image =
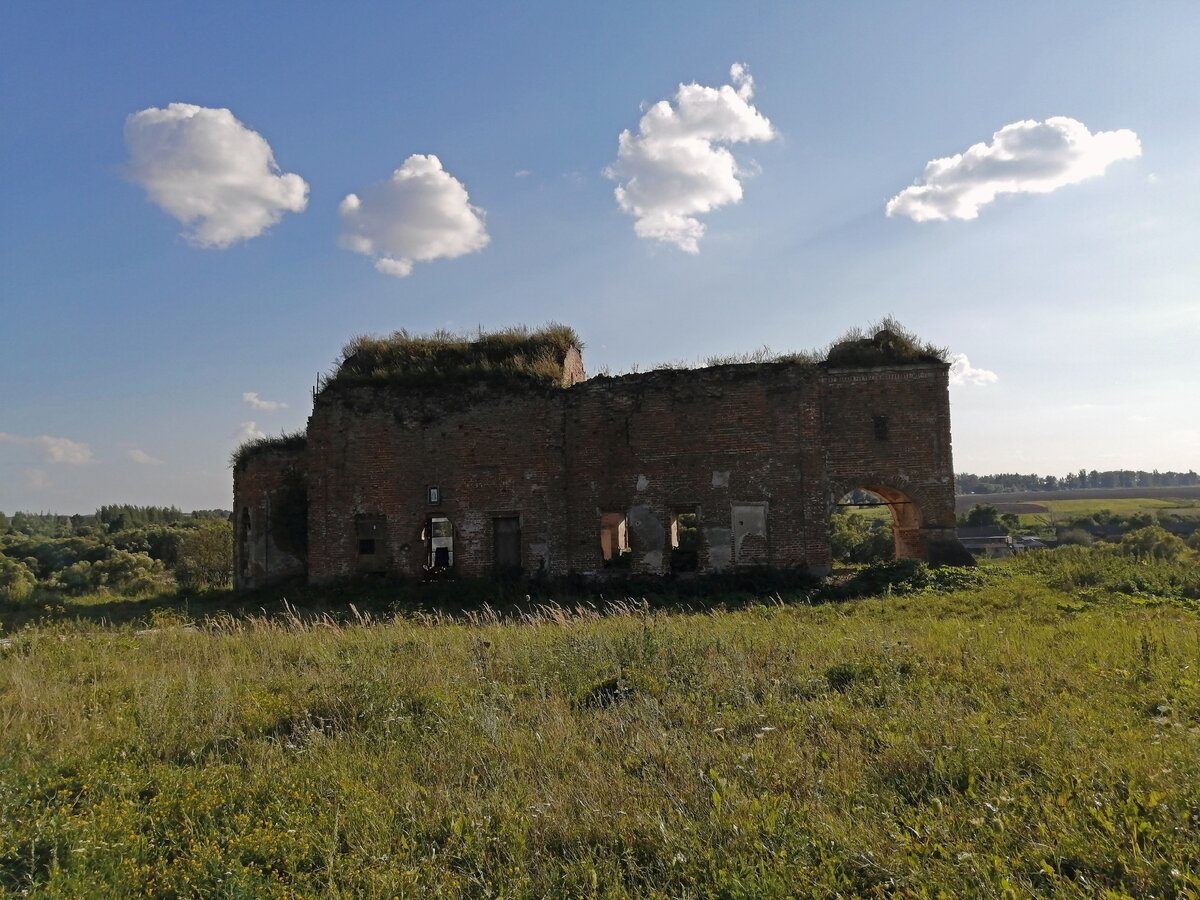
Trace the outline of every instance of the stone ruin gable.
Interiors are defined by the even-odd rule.
[[[453,572],[460,577],[492,576],[496,520],[519,518],[522,569],[526,572],[566,572],[566,546],[562,387],[517,382],[509,384],[463,384],[440,389],[416,389],[379,385],[329,388],[317,396],[308,428],[310,479],[310,580],[318,582],[370,573],[413,578],[423,577],[428,554],[422,535],[433,516],[445,516],[453,525]],[[376,553],[364,561],[359,540],[375,540]],[[438,488],[439,503],[429,503],[429,489]]]
[[[236,589],[255,588],[285,580],[303,578],[306,573],[304,530],[305,453],[302,449],[266,449],[253,452],[234,467],[234,585]]]
[[[822,419],[827,484],[822,498],[830,510],[843,494],[857,488],[871,490],[889,503],[896,523],[897,557],[959,564],[967,561],[955,536],[954,481],[951,447],[948,366],[942,362],[872,367],[822,367]]]
[[[727,365],[694,370],[668,370],[611,378],[595,378],[571,389],[566,396],[566,455],[571,561],[576,572],[596,572],[602,568],[597,533],[604,513],[626,513],[631,572],[661,574],[671,571],[670,525],[675,514],[695,512],[701,536],[697,562],[698,571],[716,571],[736,565],[797,566],[828,558],[827,512],[823,507],[823,488],[819,372],[811,367],[786,363]]]

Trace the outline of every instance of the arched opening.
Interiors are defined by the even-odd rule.
[[[847,490],[834,503],[830,518],[830,542],[831,556],[834,563],[866,563],[896,559],[924,559],[925,551],[922,541],[920,509],[908,496],[895,489],[877,485],[861,485]]]

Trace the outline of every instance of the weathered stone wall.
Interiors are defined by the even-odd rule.
[[[900,555],[930,557],[952,533],[954,516],[946,365],[934,364],[861,369],[819,369],[779,363],[591,379],[566,389],[523,388],[507,391],[484,387],[439,393],[416,393],[381,386],[331,389],[318,396],[308,428],[309,576],[315,582],[373,572],[412,577],[424,575],[430,558],[423,535],[431,516],[444,516],[454,525],[453,573],[466,577],[492,574],[499,518],[519,517],[522,568],[528,573],[602,572],[600,525],[604,513],[625,513],[631,554],[624,560],[635,573],[668,572],[672,515],[681,511],[696,512],[701,536],[698,564],[701,571],[751,565],[806,566],[821,572],[829,567],[828,528],[833,502],[857,486],[875,491],[893,504]]]
[[[253,454],[236,466],[234,472],[234,586],[239,589],[258,587],[288,579],[305,577],[306,569],[303,551],[291,538],[295,530],[291,521],[285,522],[304,510],[296,510],[294,493],[298,482],[302,491],[305,471],[304,450],[267,450]]]

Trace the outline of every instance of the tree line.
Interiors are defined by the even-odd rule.
[[[63,516],[49,513],[14,513],[11,518],[0,513],[0,604],[87,594],[141,595],[228,587],[232,570],[232,528],[229,513],[219,510],[201,511],[185,514],[173,507],[145,507],[122,505],[103,507],[92,515]]]
[[[961,473],[955,475],[955,490],[961,494],[984,494],[1014,492],[1027,492],[1106,488],[1170,487],[1200,485],[1200,476],[1194,471],[1181,472],[1152,470],[1110,470],[1102,471],[1081,469],[1061,476],[1011,473],[981,475]]]
[[[66,515],[48,512],[16,511],[10,517],[0,510],[0,534],[13,533],[31,536],[52,537],[84,536],[95,533],[116,533],[127,529],[153,525],[167,525],[215,519],[229,519],[229,510],[196,510],[186,513],[174,506],[143,506],[128,504],[101,505],[93,514]]]

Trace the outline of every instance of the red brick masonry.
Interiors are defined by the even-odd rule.
[[[450,563],[449,575],[490,576],[516,530],[525,573],[604,573],[599,526],[604,513],[624,514],[628,553],[619,555],[622,568],[646,574],[670,571],[673,515],[696,513],[699,571],[739,566],[805,567],[822,574],[830,566],[829,519],[834,503],[853,487],[872,490],[889,502],[895,517],[898,556],[938,561],[957,558],[947,365],[930,363],[854,368],[765,363],[593,378],[566,388],[480,385],[428,390],[381,385],[328,387],[315,398],[304,450],[254,455],[235,471],[235,512],[238,524],[238,587],[249,587],[294,574],[305,565],[272,541],[270,508],[287,467],[304,471],[308,497],[307,575],[315,583],[371,572],[419,578],[433,562]],[[431,517],[448,519],[452,553],[434,559]]]

